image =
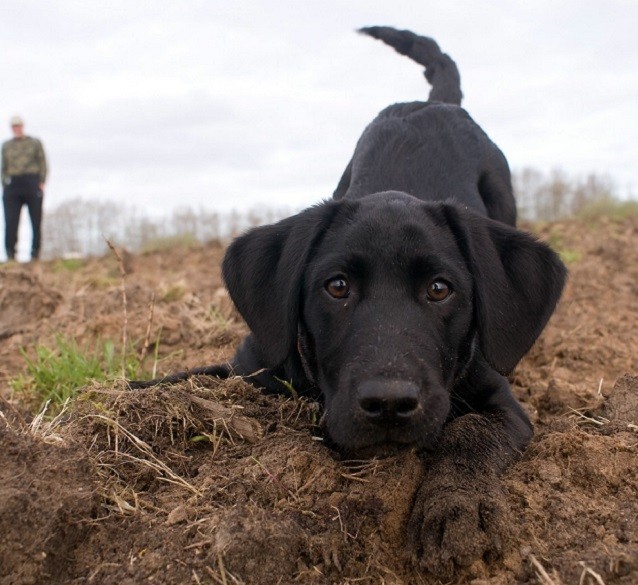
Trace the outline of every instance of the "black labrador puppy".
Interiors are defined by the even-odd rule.
[[[319,391],[325,406],[325,433],[334,446],[345,453],[367,456],[409,447],[422,453],[426,472],[408,524],[408,543],[420,565],[442,576],[481,557],[497,556],[501,549],[503,500],[497,477],[524,450],[532,435],[531,423],[511,392],[506,377],[543,330],[559,299],[567,273],[552,249],[515,228],[516,214],[509,169],[504,155],[460,106],[461,94],[457,67],[432,39],[386,27],[361,29],[425,66],[425,76],[432,86],[429,101],[393,105],[382,111],[364,131],[332,199],[273,225],[255,228],[231,243],[223,263],[223,273],[230,296],[251,329],[230,364],[201,368],[164,378],[170,382],[195,374],[239,375],[270,391],[282,391],[284,380],[301,393]]]

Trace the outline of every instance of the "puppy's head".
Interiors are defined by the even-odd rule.
[[[325,397],[327,434],[339,447],[352,452],[372,452],[402,445],[425,449],[435,440],[449,414],[451,390],[479,351],[494,369],[507,374],[532,345],[552,313],[564,284],[564,268],[552,250],[524,233],[451,205],[426,203],[401,192],[385,192],[353,201],[327,202],[276,224],[252,230],[231,244],[223,264],[224,277],[233,300],[251,328],[269,367],[277,367],[297,351]]]

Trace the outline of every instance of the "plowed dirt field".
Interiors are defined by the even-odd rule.
[[[320,440],[318,405],[290,396],[266,396],[237,379],[194,378],[179,385],[131,392],[122,380],[88,384],[54,422],[33,420],[38,404],[11,389],[10,380],[25,370],[21,347],[31,356],[36,345],[56,348],[56,335],[82,344],[111,338],[119,348],[124,331],[133,351],[146,353],[145,367],[160,374],[228,359],[247,330],[223,290],[219,268],[223,250],[217,245],[125,256],[126,318],[119,266],[113,255],[87,260],[73,267],[59,261],[0,267],[0,585],[83,583],[131,585],[140,583],[245,584],[426,584],[439,582],[413,568],[405,551],[404,530],[410,505],[420,479],[420,466],[413,452],[373,461],[343,461]],[[570,280],[558,309],[540,340],[511,375],[512,387],[534,421],[536,436],[523,458],[503,478],[511,511],[509,535],[502,559],[478,562],[461,572],[453,582],[497,585],[529,583],[599,585],[638,584],[638,219],[571,222],[534,227],[538,234],[562,253],[570,270]]]

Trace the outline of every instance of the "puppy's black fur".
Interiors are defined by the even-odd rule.
[[[332,199],[278,223],[254,229],[232,242],[223,261],[223,274],[229,293],[251,330],[227,368],[219,365],[166,378],[171,382],[195,373],[240,375],[272,392],[284,389],[281,380],[291,382],[298,392],[316,392],[324,401],[326,434],[337,448],[347,453],[369,455],[409,446],[422,452],[429,471],[416,499],[408,530],[409,544],[421,564],[441,575],[500,548],[497,514],[501,502],[493,479],[525,448],[533,433],[527,416],[512,395],[506,377],[538,337],[553,311],[563,288],[567,271],[550,248],[515,228],[516,210],[505,156],[460,106],[461,94],[457,67],[433,40],[386,27],[371,27],[361,31],[385,42],[426,67],[425,76],[433,84],[429,101],[390,105],[365,129]],[[455,485],[471,497],[459,499]],[[472,547],[462,540],[469,534]]]

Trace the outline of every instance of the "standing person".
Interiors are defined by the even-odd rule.
[[[3,199],[5,219],[5,246],[8,259],[14,261],[15,255],[20,215],[23,205],[27,206],[31,222],[33,235],[31,251],[31,259],[36,261],[39,257],[41,241],[40,237],[43,197],[47,171],[46,159],[42,144],[39,139],[24,135],[24,120],[19,116],[13,116],[10,121],[11,127],[14,137],[2,144],[2,155],[1,176],[4,189]]]

